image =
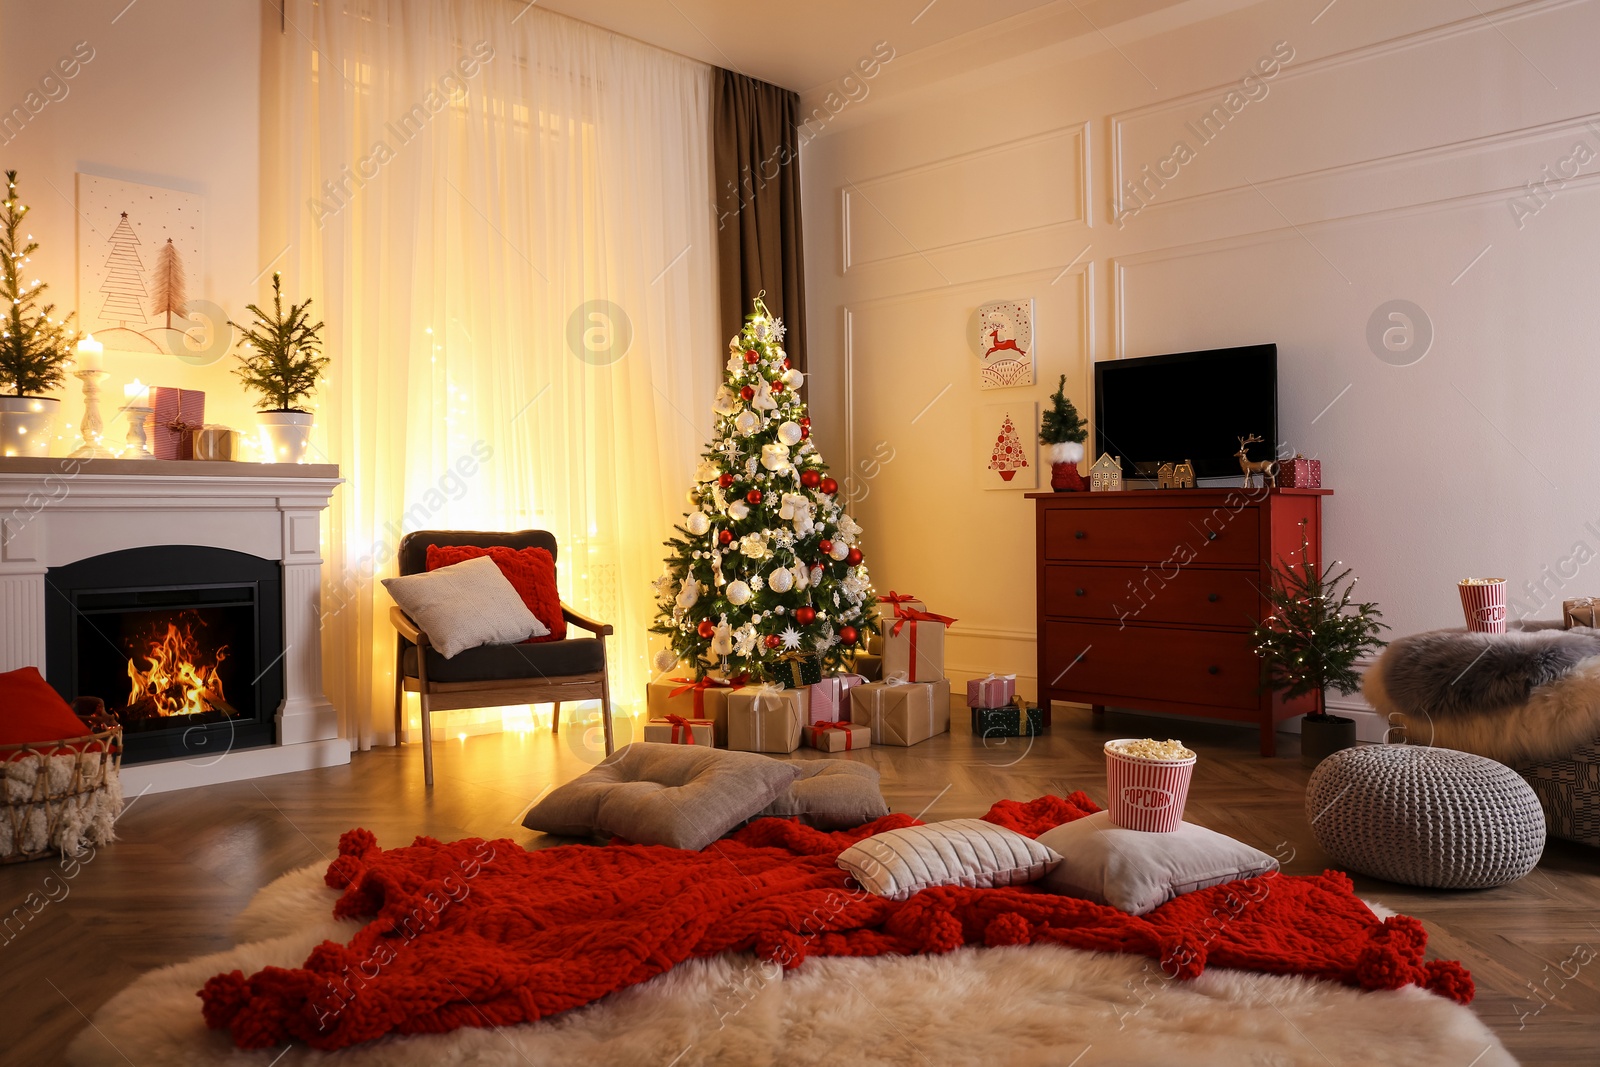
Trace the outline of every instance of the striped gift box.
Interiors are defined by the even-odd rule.
[[[1185,760],[1151,760],[1126,755],[1112,747],[1126,743],[1127,739],[1107,741],[1104,747],[1107,760],[1108,799],[1107,809],[1112,822],[1123,828],[1147,832],[1174,832],[1180,826],[1196,758],[1192,756]]]
[[[1470,631],[1493,633],[1506,633],[1506,597],[1505,580],[1500,578],[1485,579],[1469,578],[1459,581],[1458,586],[1467,627]]]
[[[1015,696],[1016,674],[1000,675],[991,673],[985,678],[967,680],[967,704],[969,708],[1001,708],[1010,705]]]

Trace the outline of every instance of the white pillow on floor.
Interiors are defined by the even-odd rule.
[[[550,633],[526,606],[518,593],[491,558],[483,556],[424,573],[384,579],[383,584],[397,604],[428,637],[431,644],[446,660],[468,649],[485,645],[513,644]]]
[[[1025,884],[1043,877],[1062,860],[1058,854],[1033,839],[980,819],[959,819],[893,830],[871,836],[842,852],[836,862],[870,893],[899,901],[930,886],[949,885],[985,888]]]

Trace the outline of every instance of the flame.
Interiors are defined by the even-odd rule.
[[[228,654],[228,645],[219,646],[212,655],[213,662],[208,665],[196,663],[201,657],[201,647],[194,637],[192,625],[167,622],[165,636],[151,640],[144,658],[149,667],[141,671],[132,657],[127,666],[131,687],[128,703],[131,707],[145,700],[153,701],[158,716],[190,715],[227,709],[218,669]]]

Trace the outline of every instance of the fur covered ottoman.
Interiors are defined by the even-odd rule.
[[[1561,629],[1558,622],[1520,624],[1502,635],[1442,629],[1395,640],[1364,675],[1363,696],[1389,721],[1389,740],[1472,752],[1512,766],[1529,782],[1544,809],[1549,835],[1600,847],[1600,630],[1585,628]]]

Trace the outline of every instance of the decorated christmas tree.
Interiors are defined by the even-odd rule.
[[[810,438],[810,420],[798,393],[805,376],[791,365],[781,346],[785,329],[758,297],[741,333],[730,341],[726,377],[712,404],[717,421],[688,497],[693,507],[666,545],[672,551],[655,586],[660,608],[652,631],[666,636],[670,646],[657,655],[655,667],[664,672],[686,663],[696,676],[787,678],[786,664],[814,656],[826,670],[836,669],[875,625],[875,600],[858,541],[862,528],[845,512],[839,489]]]

